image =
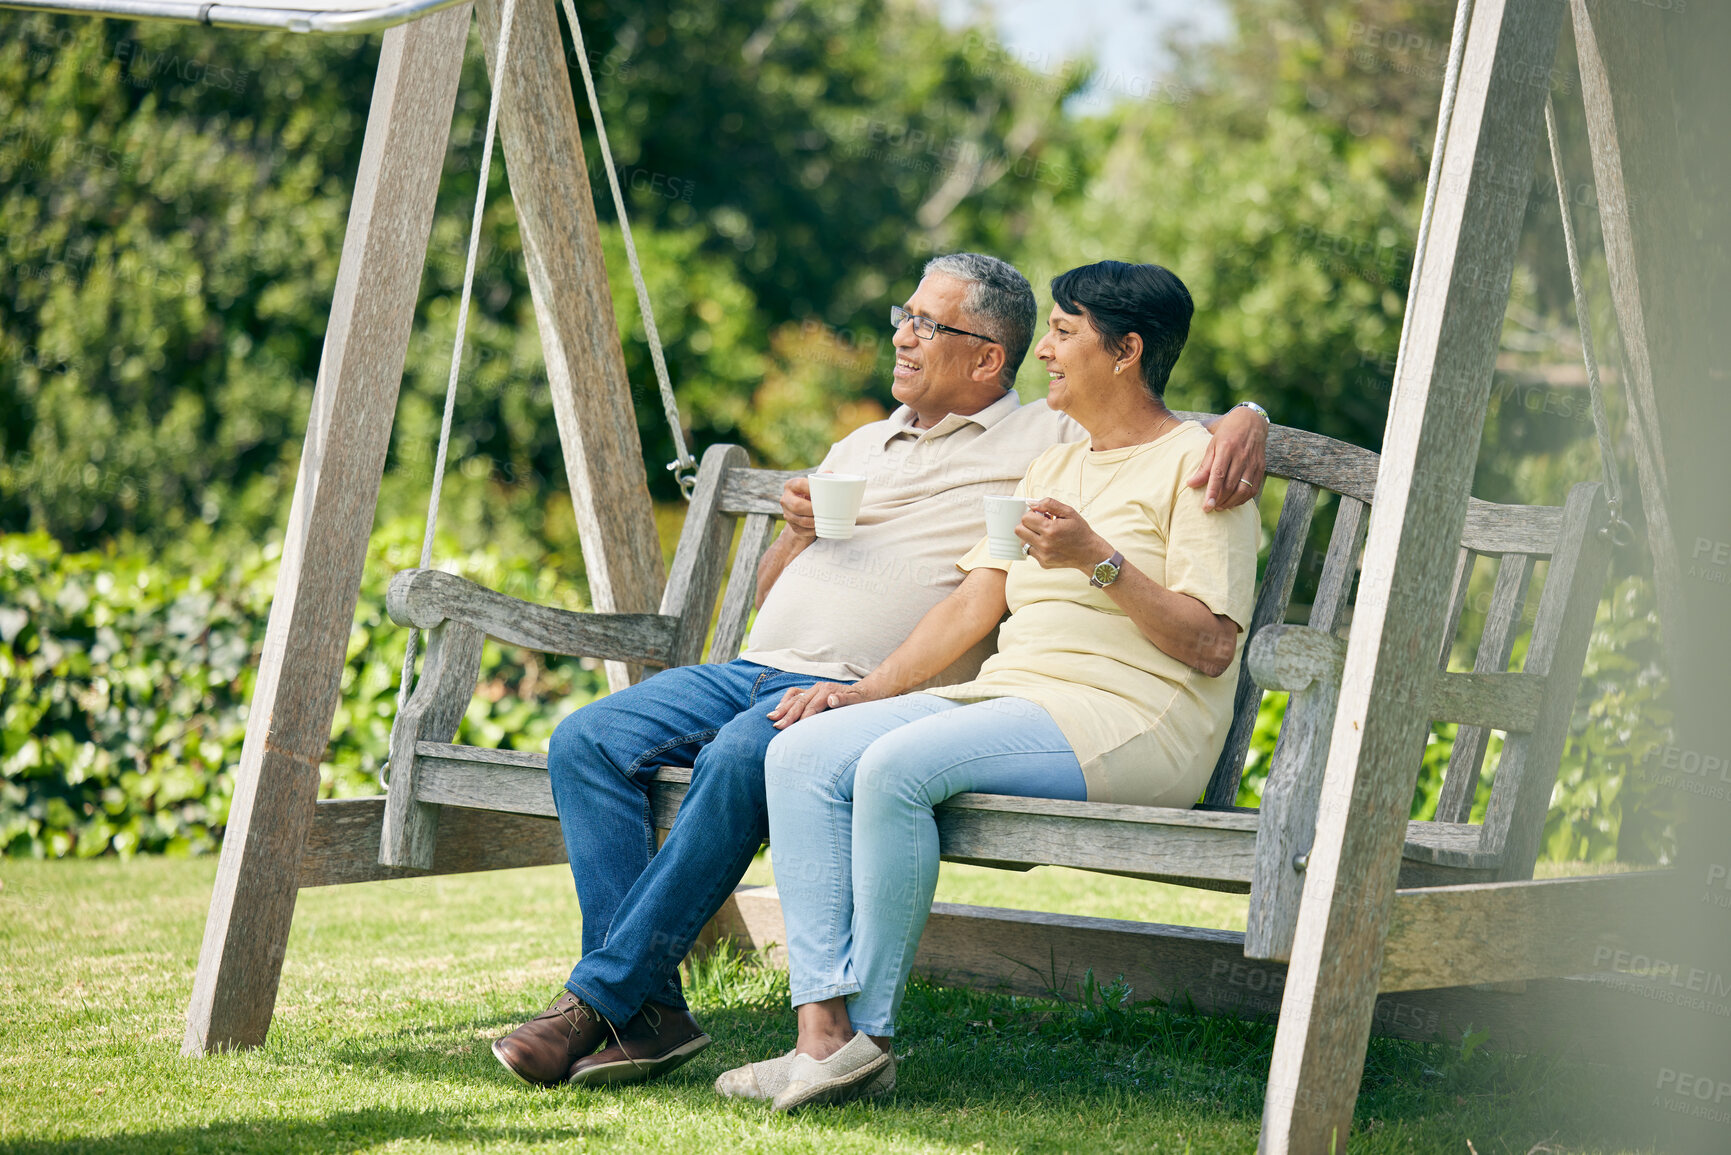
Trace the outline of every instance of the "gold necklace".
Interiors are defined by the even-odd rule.
[[[1079,503],[1077,507],[1078,514],[1085,510],[1109,488],[1122,468],[1142,450],[1151,446],[1160,439],[1168,422],[1174,419],[1174,415],[1168,414],[1157,428],[1155,434],[1147,441],[1140,444],[1117,463],[1112,472],[1092,496],[1084,497],[1082,487],[1083,476],[1088,462],[1088,456],[1093,450],[1086,450],[1079,460],[1076,487],[1076,492]]]

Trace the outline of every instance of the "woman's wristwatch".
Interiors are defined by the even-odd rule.
[[[1231,408],[1245,407],[1250,409],[1262,417],[1266,423],[1271,423],[1270,417],[1267,411],[1261,406],[1253,401],[1241,401]]]
[[[1124,560],[1122,553],[1115,550],[1109,558],[1097,564],[1090,573],[1089,582],[1097,588],[1104,588],[1118,580]]]

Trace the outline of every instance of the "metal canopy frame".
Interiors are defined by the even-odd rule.
[[[198,0],[0,0],[0,8],[47,13],[147,20],[266,31],[284,30],[304,34],[364,34],[385,30],[465,2],[461,0],[398,0],[394,3],[345,7],[339,3],[327,6],[291,7],[256,6],[244,3],[211,3]]]

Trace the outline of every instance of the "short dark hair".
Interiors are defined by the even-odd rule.
[[[1174,273],[1159,265],[1104,261],[1072,269],[1053,278],[1051,285],[1055,305],[1069,315],[1086,315],[1102,336],[1105,347],[1116,357],[1124,352],[1130,333],[1141,335],[1143,342],[1141,365],[1144,384],[1153,396],[1162,399],[1168,379],[1187,341],[1194,305],[1188,289]]]
[[[977,253],[956,253],[936,257],[925,265],[922,276],[940,274],[968,283],[968,290],[962,305],[974,326],[1005,347],[1006,358],[999,382],[1006,391],[1013,388],[1017,372],[1030,345],[1038,310],[1036,299],[1028,280],[1011,265],[997,258]]]

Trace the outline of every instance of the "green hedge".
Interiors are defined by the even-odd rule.
[[[180,558],[109,552],[65,553],[45,534],[0,536],[0,845],[11,855],[188,854],[212,850],[221,838],[277,568],[273,545],[235,552],[187,547]],[[1600,606],[1580,696],[1545,831],[1545,857],[1564,860],[1655,862],[1669,858],[1675,814],[1642,770],[1667,741],[1656,622],[1649,583],[1629,577]],[[406,634],[384,614],[383,593],[390,574],[417,564],[420,527],[402,519],[378,528],[371,547],[321,785],[322,797],[378,793]],[[592,665],[487,645],[479,688],[460,727],[458,741],[541,751],[559,719],[603,690],[603,677]],[[556,556],[541,564],[507,561],[489,549],[456,556],[447,548],[436,553],[445,567],[529,600],[581,609],[581,563]],[[1285,695],[1268,695],[1263,702],[1239,801],[1256,805],[1285,707]],[[1439,725],[1427,747],[1411,813],[1433,814],[1455,728]],[[1478,791],[1473,819],[1482,818],[1494,774],[1487,774]]]
[[[226,818],[275,581],[278,551],[273,544],[215,558],[188,548],[180,559],[114,552],[68,553],[40,533],[0,536],[0,841],[8,854],[42,856],[208,852],[218,844]],[[321,770],[321,797],[378,794],[406,635],[384,612],[384,590],[391,574],[418,562],[420,528],[405,521],[383,526],[374,536],[350,642],[331,745]],[[560,718],[599,693],[605,683],[598,669],[487,645],[479,688],[459,729],[459,742],[540,750]],[[510,564],[488,550],[455,557],[438,553],[442,566],[524,598],[581,609],[577,566]]]

